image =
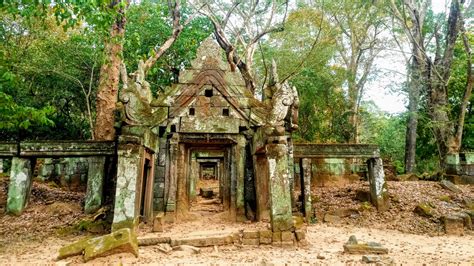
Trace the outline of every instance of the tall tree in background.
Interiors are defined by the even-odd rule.
[[[425,20],[427,7],[431,1],[416,2],[411,0],[397,1],[391,0],[391,8],[396,18],[401,24],[411,44],[413,56],[410,71],[410,117],[407,128],[407,135],[406,160],[408,164],[407,172],[413,171],[414,163],[414,143],[416,143],[416,113],[411,112],[417,108],[421,88],[425,88],[428,112],[432,122],[432,127],[438,149],[441,166],[445,167],[445,161],[448,154],[459,153],[461,146],[464,121],[472,90],[473,76],[472,77],[471,45],[466,34],[462,10],[464,0],[452,0],[447,21],[441,20],[433,24],[433,35],[431,39],[424,35],[423,23]],[[466,55],[466,83],[463,93],[457,118],[453,117],[452,108],[449,102],[448,84],[451,76],[455,45],[461,35]],[[427,47],[432,38],[435,42],[431,44],[434,48],[432,57]]]
[[[407,59],[408,69],[408,80],[407,84],[408,96],[408,119],[406,128],[405,151],[405,173],[411,173],[415,170],[416,162],[416,146],[418,118],[418,111],[421,91],[426,91],[427,73],[426,48],[428,46],[425,25],[428,10],[431,0],[418,1],[412,0],[406,0],[395,2],[395,0],[391,0],[390,5],[393,16],[400,27],[409,41],[411,50],[411,57]],[[402,43],[398,41],[399,47],[403,52]]]
[[[372,67],[375,59],[383,49],[383,42],[381,34],[385,29],[384,16],[379,6],[382,3],[371,1],[357,0],[355,1],[316,1],[316,5],[323,6],[329,21],[339,29],[339,36],[337,37],[339,60],[340,64],[346,69],[347,101],[346,113],[349,123],[353,128],[352,133],[346,141],[354,143],[358,142],[359,119],[358,116],[360,104],[364,93],[365,86],[372,71]]]

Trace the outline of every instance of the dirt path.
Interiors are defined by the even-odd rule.
[[[92,264],[115,264],[121,262],[125,265],[130,264],[216,264],[227,265],[231,263],[273,263],[278,264],[293,263],[331,265],[344,264],[360,264],[362,255],[343,254],[343,245],[351,235],[355,235],[358,239],[366,241],[376,241],[381,243],[389,249],[389,254],[382,257],[399,264],[409,265],[418,264],[450,264],[473,265],[474,261],[474,237],[470,235],[461,237],[447,236],[438,236],[432,237],[402,233],[397,231],[363,228],[357,228],[352,226],[342,227],[332,227],[321,224],[309,226],[307,238],[310,244],[307,248],[281,248],[269,246],[249,247],[241,247],[233,246],[219,247],[217,252],[212,248],[202,248],[200,254],[191,255],[180,252],[173,252],[167,255],[160,252],[154,246],[140,247],[140,255],[138,259],[128,254],[119,254],[94,260]],[[57,251],[60,246],[71,242],[50,238],[41,243],[32,243],[10,248],[8,252],[0,255],[0,264],[51,264]],[[70,263],[74,265],[82,263],[82,258],[78,256],[58,262],[59,264]]]

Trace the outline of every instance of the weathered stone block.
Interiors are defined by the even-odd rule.
[[[355,236],[352,235],[349,239],[349,241],[343,246],[344,250],[344,252],[352,254],[388,254],[388,249],[383,247],[381,244],[374,242],[362,242],[357,240]]]
[[[161,212],[155,216],[153,223],[153,232],[163,232],[164,230],[164,214],[165,213]]]
[[[84,206],[85,213],[94,213],[100,208],[102,204],[103,188],[105,173],[105,157],[90,157],[89,160],[88,171],[87,188],[85,200],[85,208]]]
[[[281,240],[282,242],[286,242],[293,241],[294,239],[294,233],[290,231],[282,231],[281,234]]]
[[[258,239],[259,237],[259,231],[243,231],[243,239]]]
[[[124,228],[111,233],[111,234],[103,236],[97,239],[97,242],[94,242],[87,245],[84,250],[84,259],[86,262],[98,257],[108,256],[108,255],[125,252],[130,253],[138,257],[138,244],[136,236],[134,232],[128,228]]]
[[[271,244],[272,242],[273,233],[271,231],[267,230],[264,230],[259,232],[260,244]]]
[[[128,252],[133,254],[138,258],[138,242],[134,232],[127,228],[123,228],[110,234],[94,238],[85,238],[63,247],[58,251],[57,259],[63,259],[67,257],[78,255],[84,253],[84,258],[86,262],[95,258],[109,255],[117,253]]]
[[[433,210],[429,203],[421,203],[417,205],[414,211],[416,213],[420,215],[420,216],[431,217],[433,216]]]
[[[296,229],[295,234],[297,241],[301,241],[301,240],[305,239],[306,235],[306,231],[304,230],[297,230]]]
[[[171,239],[171,246],[188,245],[198,247],[216,246],[233,244],[233,239],[232,234],[226,234],[224,235],[217,235],[201,236],[191,237],[179,239]]]
[[[273,232],[272,239],[273,242],[279,242],[283,241],[281,239],[281,232]]]
[[[441,180],[439,184],[444,188],[454,193],[461,193],[462,191],[463,190],[459,189],[460,188],[451,182],[447,180]]]
[[[242,244],[245,245],[259,245],[260,242],[258,238],[256,239],[243,238],[242,240]]]
[[[6,210],[9,214],[19,215],[22,213],[28,202],[32,184],[32,163],[30,159],[14,157],[12,160],[10,175],[10,180],[8,190],[8,194]]]
[[[444,227],[446,234],[451,235],[463,235],[464,233],[464,222],[463,218],[453,215],[449,215],[451,216],[446,216],[442,217],[442,222],[443,220]]]

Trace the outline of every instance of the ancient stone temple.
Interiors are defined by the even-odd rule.
[[[7,213],[20,215],[28,203],[34,170],[37,159],[43,160],[43,167],[40,173],[44,179],[54,167],[53,160],[61,165],[63,179],[83,181],[86,188],[84,211],[92,214],[104,204],[104,195],[113,196],[113,217],[112,232],[124,228],[136,228],[138,222],[152,222],[157,220],[171,222],[178,221],[187,217],[198,199],[209,197],[218,202],[220,210],[226,212],[226,217],[233,221],[269,221],[274,232],[286,232],[294,230],[294,215],[304,216],[307,222],[315,220],[311,196],[311,191],[317,184],[330,182],[325,173],[332,169],[336,161],[357,159],[367,163],[367,170],[370,187],[370,201],[381,211],[386,208],[387,192],[380,153],[377,146],[364,144],[336,144],[292,143],[292,132],[297,129],[299,99],[296,88],[279,81],[274,62],[269,81],[262,93],[262,100],[258,100],[246,87],[240,73],[231,71],[228,65],[223,59],[221,48],[210,37],[202,43],[190,68],[181,71],[177,82],[157,97],[153,97],[143,71],[143,62],[139,63],[138,70],[129,76],[120,93],[119,116],[121,123],[117,141],[76,141],[12,142],[0,143],[0,158],[11,158],[10,177],[7,205]]]
[[[223,61],[220,48],[210,37],[200,47],[190,69],[181,71],[178,83],[156,99],[151,99],[148,84],[135,78],[121,94],[124,125],[119,139],[117,187],[115,205],[114,229],[132,225],[140,215],[150,222],[155,212],[164,212],[168,221],[178,219],[187,213],[191,201],[196,197],[198,181],[204,171],[208,171],[218,182],[218,194],[224,208],[235,221],[244,220],[251,216],[260,219],[271,219],[273,228],[277,230],[288,230],[292,225],[290,189],[292,154],[291,131],[297,127],[293,122],[297,113],[298,98],[296,90],[286,83],[280,84],[275,74],[265,94],[264,102],[257,100],[246,88],[239,72],[231,72],[227,63]]]

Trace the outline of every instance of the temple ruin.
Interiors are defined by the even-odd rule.
[[[314,215],[311,199],[311,184],[318,172],[318,160],[336,158],[358,158],[367,162],[367,167],[371,202],[380,210],[385,210],[387,193],[382,163],[378,147],[373,145],[329,144],[294,144],[291,133],[297,129],[298,97],[297,90],[286,82],[279,82],[275,65],[268,85],[263,91],[262,100],[258,100],[246,89],[244,81],[238,72],[232,72],[222,56],[220,47],[209,37],[203,42],[191,67],[180,72],[178,83],[156,98],[152,97],[149,85],[139,71],[129,81],[121,92],[119,111],[122,125],[116,142],[83,141],[69,142],[34,142],[4,143],[0,145],[0,157],[13,158],[11,169],[7,211],[19,215],[27,204],[35,158],[87,158],[88,170],[85,212],[95,212],[103,203],[104,188],[115,185],[112,232],[124,228],[135,228],[139,222],[152,223],[157,215],[171,223],[186,217],[192,203],[199,193],[210,188],[199,185],[204,182],[214,184],[211,193],[216,194],[224,212],[234,221],[254,220],[259,221],[269,221],[273,232],[294,231],[293,214],[300,213],[309,223]]]

